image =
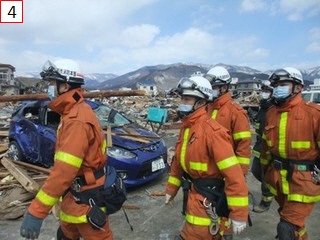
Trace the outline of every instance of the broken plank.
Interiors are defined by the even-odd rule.
[[[43,173],[50,174],[51,169],[46,168],[42,167],[32,164],[20,161],[12,160],[13,163],[27,168],[27,169],[32,170],[38,171]]]
[[[146,92],[143,90],[127,90],[123,91],[117,90],[119,91],[113,91],[109,90],[109,91],[89,92],[84,92],[84,98],[106,98],[116,96],[145,96]],[[26,94],[22,95],[6,95],[0,96],[0,102],[20,101],[31,100],[49,100],[48,94]]]
[[[24,188],[28,191],[36,194],[40,187],[39,184],[30,177],[28,175],[26,171],[17,166],[9,159],[5,157],[1,160],[2,165],[9,171]]]

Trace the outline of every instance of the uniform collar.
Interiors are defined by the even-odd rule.
[[[84,101],[83,94],[84,90],[81,88],[77,88],[62,94],[55,99],[49,103],[48,107],[54,111],[62,115],[68,114],[74,105],[80,102],[82,102]]]
[[[301,94],[302,93],[298,93],[297,95],[293,97],[289,100],[284,103],[283,105],[275,107],[277,108],[277,111],[281,112],[285,112],[290,111],[293,107],[297,105],[303,101]]]
[[[218,109],[223,105],[232,99],[231,94],[232,93],[228,92],[226,93],[221,96],[220,96],[216,99],[210,104],[210,108],[214,108],[211,110],[215,109]]]

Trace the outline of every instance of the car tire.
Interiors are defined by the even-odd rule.
[[[25,158],[22,152],[21,148],[17,142],[16,141],[12,141],[9,143],[8,152],[8,156],[14,160],[19,161],[24,161],[25,159]]]

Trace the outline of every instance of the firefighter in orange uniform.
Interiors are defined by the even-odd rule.
[[[49,81],[48,94],[50,99],[49,108],[61,115],[61,120],[57,132],[54,160],[54,166],[49,176],[29,207],[24,217],[20,230],[21,236],[30,239],[37,239],[39,235],[41,226],[44,219],[48,214],[53,206],[62,198],[60,216],[60,226],[57,233],[57,239],[62,240],[70,239],[74,240],[82,238],[88,240],[113,239],[113,235],[110,229],[105,207],[98,205],[99,200],[94,195],[97,189],[102,188],[105,182],[106,148],[106,141],[102,129],[96,116],[90,106],[84,102],[82,85],[84,81],[83,75],[79,71],[79,67],[77,63],[68,59],[61,59],[53,63],[48,60],[40,74],[44,81]],[[71,191],[79,193],[88,193],[93,195],[89,203],[77,203]]]
[[[220,226],[220,221],[218,216],[225,215],[230,217],[230,224],[237,235],[245,229],[248,215],[248,190],[243,173],[233,150],[230,135],[227,130],[211,118],[207,113],[206,108],[208,100],[210,100],[212,93],[212,89],[208,80],[201,76],[191,76],[193,77],[181,79],[177,88],[181,97],[181,103],[179,106],[179,114],[182,119],[182,126],[179,137],[175,149],[175,157],[172,163],[171,169],[166,188],[166,204],[173,200],[182,183],[182,178],[185,177],[191,182],[188,198],[185,217],[186,221],[180,234],[176,239],[192,240],[201,239],[223,239],[224,231],[224,226]]]
[[[248,173],[249,169],[251,154],[251,139],[250,124],[248,116],[246,112],[240,105],[233,101],[230,93],[228,90],[231,79],[228,71],[223,67],[219,66],[215,66],[208,71],[205,77],[209,80],[212,86],[213,90],[213,102],[209,104],[208,108],[208,112],[210,116],[227,129],[229,130],[232,137],[234,151],[239,162],[245,175]]]
[[[269,78],[274,89],[273,91],[274,105],[267,112],[262,144],[260,160],[265,172],[265,180],[268,188],[274,194],[275,198],[279,205],[280,221],[277,226],[278,240],[303,240],[307,239],[307,234],[305,226],[307,218],[311,213],[316,202],[320,200],[319,170],[317,166],[319,167],[320,127],[320,106],[313,103],[305,102],[300,95],[304,84],[302,76],[299,70],[291,67],[276,70]]]

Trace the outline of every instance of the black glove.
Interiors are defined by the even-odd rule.
[[[22,224],[20,228],[20,235],[28,239],[37,239],[39,235],[42,224],[43,223],[43,219],[35,217],[28,212],[27,212],[24,217]]]

